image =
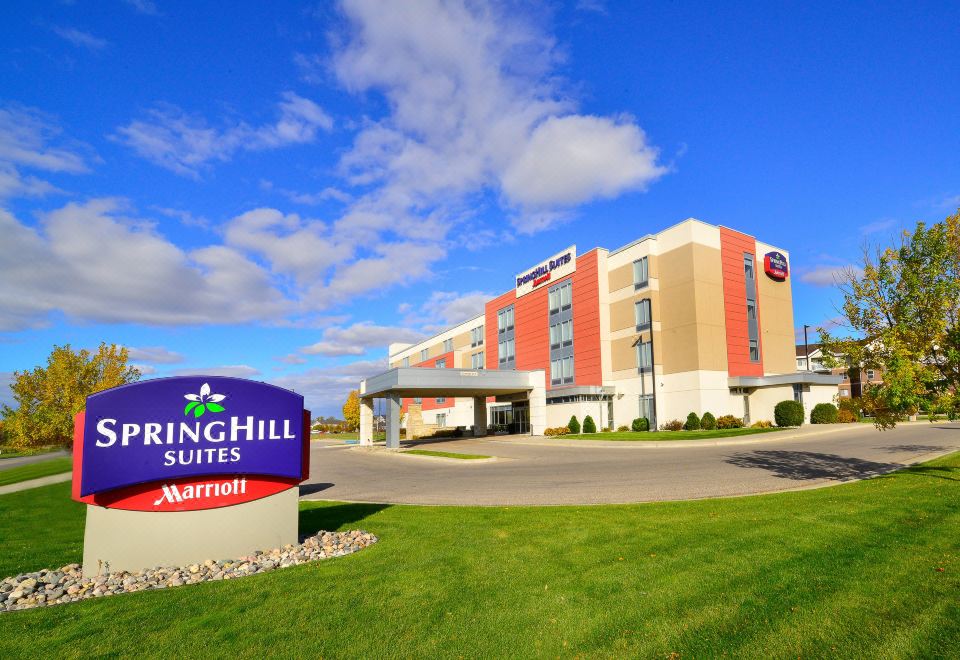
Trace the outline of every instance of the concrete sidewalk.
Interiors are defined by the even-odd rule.
[[[0,486],[0,496],[43,486],[70,481],[72,478],[72,472],[66,472],[61,474],[53,475],[16,483],[5,486]]]

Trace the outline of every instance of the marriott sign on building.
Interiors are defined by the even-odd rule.
[[[270,385],[240,379],[210,376],[157,379],[118,387],[88,397],[86,409],[75,418],[73,498],[88,505],[83,572],[90,574],[106,570],[122,570],[232,556],[297,542],[297,485],[308,476],[309,418],[301,395]]]

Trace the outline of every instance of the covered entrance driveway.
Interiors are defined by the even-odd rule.
[[[494,396],[500,401],[527,401],[527,423],[530,433],[541,435],[546,427],[546,384],[544,371],[437,369],[410,367],[399,367],[361,381],[360,386],[360,445],[372,445],[373,433],[374,398],[384,398],[387,404],[386,427],[387,448],[399,448],[400,415],[402,398],[419,397],[471,397],[474,405],[474,435],[481,436],[488,432],[486,397]]]

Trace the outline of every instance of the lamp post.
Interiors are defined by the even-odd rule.
[[[809,325],[804,324],[804,336],[805,358],[806,371],[811,371],[810,364],[809,352],[808,337],[808,331]]]

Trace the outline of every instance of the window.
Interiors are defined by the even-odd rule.
[[[572,304],[572,283],[569,281],[550,290],[548,300],[550,314],[555,314],[570,308]]]
[[[409,367],[410,363],[410,358],[405,356],[402,360],[401,365],[404,367]]]
[[[797,358],[796,363],[797,361],[797,369],[800,370],[805,369],[805,359],[803,358]]]
[[[449,338],[443,341],[443,352],[447,353],[453,351],[453,338]]]
[[[849,396],[849,390],[847,389],[840,389],[840,396],[847,397],[845,396]]]
[[[757,316],[756,311],[756,301],[752,299],[747,299],[747,316],[748,320],[756,320]]]
[[[803,401],[803,386],[800,384],[793,384],[793,400],[802,403]]]
[[[550,326],[550,344],[551,348],[559,348],[561,343],[560,332],[560,324],[554,324]]]
[[[745,252],[744,257],[744,271],[746,279],[750,280],[754,280],[754,255]]]
[[[484,340],[483,334],[484,328],[483,326],[479,326],[471,329],[471,347],[479,346],[483,344]]]
[[[648,257],[644,257],[633,262],[633,277],[635,289],[639,289],[648,285]]]
[[[428,358],[428,349],[422,349],[420,352],[420,361],[422,362],[427,360]]]
[[[759,357],[759,351],[758,340],[752,339],[749,342],[749,357],[751,362],[758,362],[760,358]]]
[[[502,364],[513,361],[515,358],[515,350],[514,339],[500,341],[498,345],[499,362]]]
[[[446,426],[446,413],[437,414],[436,419],[437,426],[442,427]],[[440,402],[440,399],[437,401]]]
[[[847,373],[846,372],[840,375],[843,382],[845,382],[849,380],[849,377]]]
[[[435,368],[439,369],[443,369],[446,368],[446,360],[445,358],[443,359],[438,359],[435,363]]]
[[[573,356],[563,358],[557,359],[551,361],[551,384],[555,385],[559,384],[574,383]]]
[[[504,333],[514,329],[514,307],[510,306],[498,312],[498,333]]]
[[[875,371],[871,369],[872,370],[867,370],[867,380],[870,381],[874,380],[875,376]]]
[[[413,402],[418,405],[422,405],[422,397],[414,397]]]
[[[441,404],[445,403],[446,399],[445,397],[438,397],[434,399],[437,404]]]
[[[641,342],[636,345],[637,355],[637,362],[638,372],[642,373],[647,372],[651,372],[653,368],[652,355],[652,341],[648,341],[644,342]]]
[[[476,369],[483,369],[485,364],[484,357],[484,352],[474,353],[471,357],[471,368]]]
[[[566,346],[571,346],[573,341],[573,321],[571,319],[558,323],[556,323],[550,326],[550,343],[551,349],[555,349]]]
[[[651,325],[651,303],[650,299],[643,299],[635,303],[635,315],[636,329],[641,330],[649,328]]]

